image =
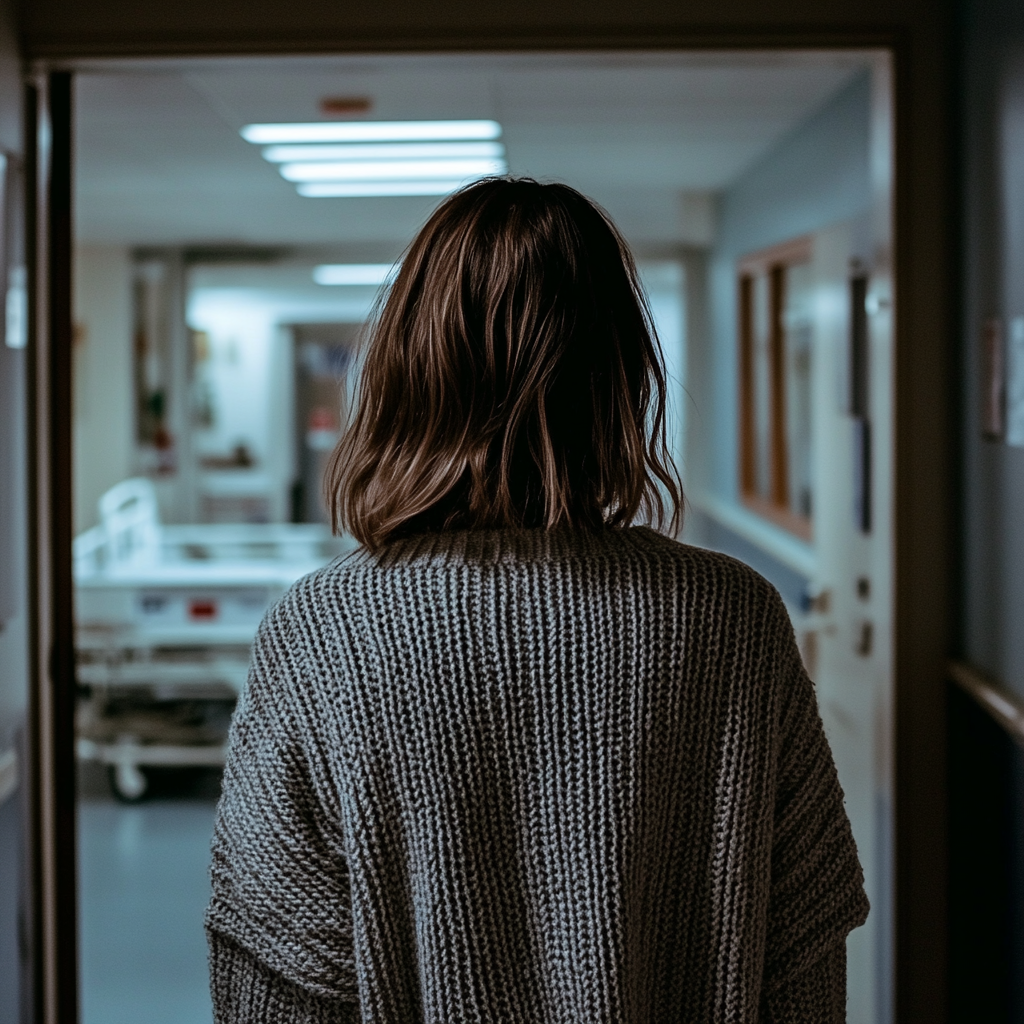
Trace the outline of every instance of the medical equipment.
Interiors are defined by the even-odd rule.
[[[153,483],[137,477],[116,485],[100,498],[100,524],[74,540],[77,677],[82,691],[77,720],[77,756],[107,765],[114,794],[125,800],[139,800],[147,790],[146,767],[222,765],[229,717],[245,682],[251,644],[264,613],[295,581],[351,547],[319,524],[161,524]]]

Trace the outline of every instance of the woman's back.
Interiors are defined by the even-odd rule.
[[[844,1019],[836,1000],[837,952],[866,913],[860,870],[814,698],[779,597],[766,582],[739,562],[673,542],[646,528],[447,531],[394,541],[376,555],[360,554],[302,581],[263,624],[247,692],[235,720],[214,849],[214,894],[207,922],[214,946],[214,993],[222,1019],[237,1019],[238,985],[264,991],[263,1020],[340,1019],[358,1001],[364,1022],[500,1022],[506,1024],[795,1021]]]

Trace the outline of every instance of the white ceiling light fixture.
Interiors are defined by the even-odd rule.
[[[246,141],[257,144],[354,142],[492,140],[501,137],[501,126],[494,120],[454,120],[448,121],[336,122],[265,124],[249,124],[240,131]]]
[[[503,158],[505,151],[502,143],[493,141],[481,142],[373,143],[286,145],[270,146],[263,150],[263,158],[272,163],[284,163],[304,161],[340,161],[361,160]]]
[[[331,286],[378,286],[387,282],[398,272],[399,264],[324,264],[316,267],[313,272],[313,278],[316,284]]]
[[[504,160],[486,159],[467,159],[461,160],[358,161],[350,162],[310,162],[283,164],[279,171],[286,180],[294,182],[323,181],[372,181],[463,180],[501,173],[506,167]]]
[[[242,129],[242,137],[256,145],[267,145],[262,154],[267,161],[278,164],[281,177],[297,184],[298,195],[311,198],[445,195],[479,178],[508,173],[504,145],[500,142],[501,126],[492,120],[468,120],[462,121],[324,122],[308,124],[252,124]]]
[[[368,182],[359,181],[349,182],[320,182],[302,183],[297,186],[297,191],[300,196],[312,198],[361,198],[407,196],[443,196],[455,191],[467,182],[460,180],[437,180],[427,181]]]

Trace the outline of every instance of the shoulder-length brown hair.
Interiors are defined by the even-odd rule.
[[[666,445],[666,382],[661,349],[629,249],[605,213],[573,188],[525,179],[486,179],[458,191],[439,206],[411,245],[373,320],[354,416],[331,458],[324,483],[334,525],[375,552],[393,538],[420,532],[472,528],[567,526],[594,529],[638,521],[677,528],[681,515],[681,486]]]

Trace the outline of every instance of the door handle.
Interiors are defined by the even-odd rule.
[[[867,657],[871,655],[873,648],[873,623],[863,619],[859,624],[856,634],[855,646],[854,647],[856,654],[861,657]]]

